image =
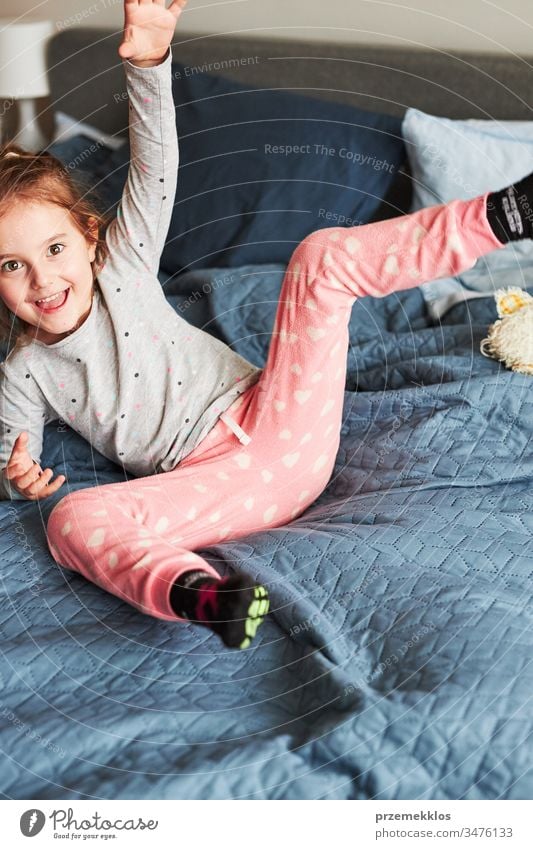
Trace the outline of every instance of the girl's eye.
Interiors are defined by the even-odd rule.
[[[0,270],[3,271],[7,268],[5,267],[8,266],[12,264],[17,263],[17,261],[11,260],[6,262],[2,265]],[[55,243],[51,245],[50,244],[50,248],[59,247],[65,248],[64,244],[60,243]],[[56,256],[63,252],[59,250],[59,254],[55,253],[54,252],[53,256]]]
[[[2,265],[2,271],[6,270],[8,266],[14,263],[16,261],[8,261]]]

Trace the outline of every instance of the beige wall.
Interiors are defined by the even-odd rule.
[[[432,0],[324,0],[189,0],[177,26],[176,35],[190,31],[209,33],[237,32],[258,36],[380,43],[507,53],[511,52],[533,55],[533,4],[529,0]],[[60,28],[75,26],[107,27],[121,30],[123,21],[123,0],[47,0],[40,3],[33,0],[1,0],[1,16],[49,18]]]

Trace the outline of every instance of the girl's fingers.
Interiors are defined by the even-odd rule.
[[[4,475],[8,480],[12,480],[19,477],[24,474],[32,471],[32,469],[27,470],[27,472],[24,471],[24,465],[16,461],[11,461],[7,466]]]
[[[49,481],[53,474],[52,469],[47,469],[41,473],[37,470],[31,470],[33,477],[28,481],[21,485],[21,481],[28,477],[29,473],[18,480],[17,485],[25,489],[25,494],[34,495]]]
[[[180,15],[188,0],[174,0],[174,2],[168,7],[168,11],[171,11],[175,16]]]
[[[33,499],[38,499],[46,497],[56,492],[65,481],[65,476],[61,475],[56,478],[53,483],[48,484],[48,481],[53,477],[53,469],[46,469],[34,483],[26,487],[24,494]]]
[[[26,473],[21,474],[15,470],[11,475],[10,479],[15,478],[16,485],[20,487],[25,487],[37,480],[42,470],[39,464],[35,463]]]
[[[45,481],[44,486],[39,491],[37,497],[40,498],[45,498],[49,495],[53,495],[65,482],[65,475],[58,475],[54,482],[46,486],[47,481]],[[51,478],[53,473],[50,469],[50,476]]]
[[[40,494],[40,497],[45,497],[50,495],[54,493],[62,486],[65,481],[65,476],[60,475],[49,485],[44,487]]]
[[[9,461],[4,472],[5,476],[8,480],[12,480],[16,478],[30,483],[35,478],[35,468],[37,468],[38,472],[42,471],[39,464],[35,463],[28,469],[24,470],[25,464],[22,463],[22,459],[18,460],[17,459]]]

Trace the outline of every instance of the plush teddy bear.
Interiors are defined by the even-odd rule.
[[[506,367],[518,372],[529,374],[533,374],[533,296],[518,287],[509,287],[505,289],[498,289],[495,294],[498,315],[501,318],[488,327],[488,336],[481,341],[480,348],[482,354],[503,362]]]

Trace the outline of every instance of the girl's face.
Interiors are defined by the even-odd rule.
[[[26,202],[15,205],[9,212],[0,217],[0,298],[17,317],[36,329],[30,335],[46,344],[52,344],[62,339],[82,324],[90,313],[93,293],[93,271],[90,263],[95,259],[96,245],[90,243],[78,229],[69,213],[53,203],[37,203]],[[42,304],[38,301],[61,292],[57,300]]]

